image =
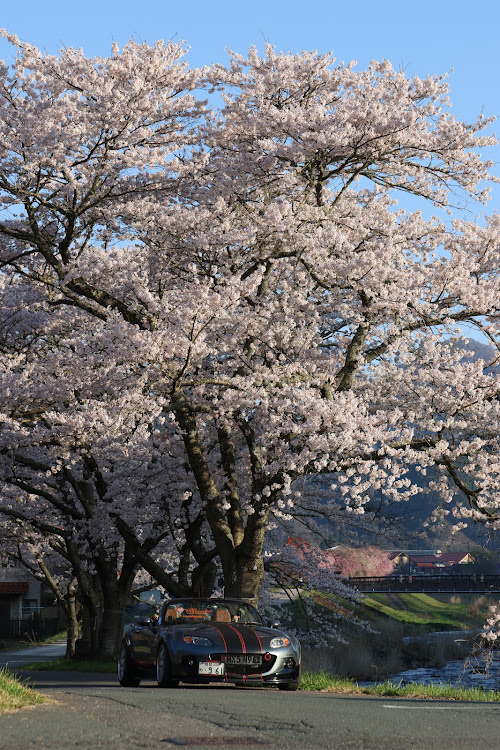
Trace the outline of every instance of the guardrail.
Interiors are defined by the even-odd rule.
[[[422,574],[418,575],[399,574],[385,577],[353,577],[349,579],[349,584],[362,592],[382,593],[387,592],[430,592],[453,593],[467,593],[471,592],[492,593],[500,592],[500,575],[491,574],[437,575]]]

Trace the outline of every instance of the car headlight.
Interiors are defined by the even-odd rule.
[[[210,647],[214,645],[214,644],[209,638],[197,636],[185,636],[183,639],[185,643],[194,645]]]
[[[279,637],[273,638],[270,642],[270,647],[273,648],[280,648],[284,647],[289,646],[291,642],[289,638],[282,636],[283,637]]]

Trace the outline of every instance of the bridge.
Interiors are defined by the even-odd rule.
[[[349,584],[363,593],[414,593],[419,592],[456,594],[481,593],[498,594],[500,599],[500,575],[492,574],[431,575],[427,574],[413,575],[404,574],[382,577],[353,577],[349,579]]]

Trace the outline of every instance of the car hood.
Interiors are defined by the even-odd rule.
[[[270,641],[277,637],[288,637],[296,648],[295,639],[282,631],[259,624],[248,624],[216,622],[218,623],[190,624],[175,626],[175,630],[182,631],[182,636],[189,635],[209,638],[224,651],[251,652],[259,652],[271,650]]]

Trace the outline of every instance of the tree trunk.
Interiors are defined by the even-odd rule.
[[[99,632],[98,657],[106,660],[118,658],[117,657],[123,632],[125,608],[127,597],[121,596],[116,596],[111,599],[106,601],[106,605],[101,622]]]
[[[229,556],[223,562],[225,589],[225,596],[230,597],[241,598],[249,601],[256,606],[258,605],[258,599],[264,576],[264,567],[262,554],[254,557],[248,557],[235,551],[231,557]]]
[[[75,659],[79,660],[96,659],[98,655],[98,625],[100,621],[100,611],[95,607],[93,602],[86,600],[83,605],[81,637],[75,642]]]
[[[224,574],[225,586],[225,596],[241,598],[251,601],[256,607],[265,572],[264,568],[263,551],[270,509],[268,507],[262,509],[248,518],[243,540],[233,551],[220,555]]]
[[[217,566],[212,562],[195,568],[192,572],[192,590],[193,596],[202,596],[200,597],[210,596],[214,588],[216,575],[217,575]]]
[[[78,606],[76,594],[76,582],[69,585],[67,594],[65,598],[65,607],[67,627],[66,658],[72,660],[75,656],[75,645],[79,634],[78,611]]]
[[[105,566],[99,564],[100,580],[103,596],[103,607],[101,619],[99,624],[98,647],[98,657],[107,660],[117,658],[123,633],[125,610],[132,585],[134,574],[133,567],[126,575],[122,569],[121,575],[117,576],[117,570],[112,557]]]

